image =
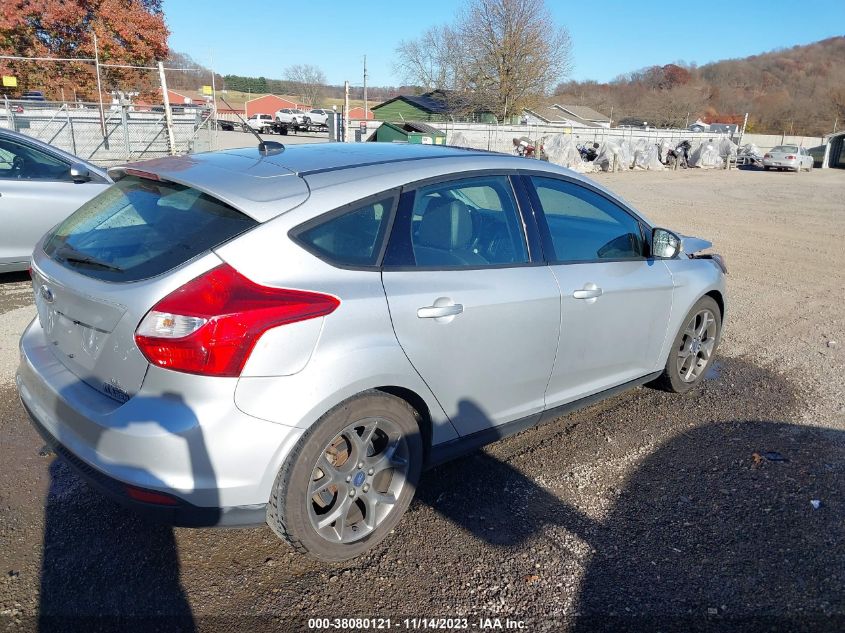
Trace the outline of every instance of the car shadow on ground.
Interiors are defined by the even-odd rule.
[[[144,630],[189,632],[196,630],[194,617],[180,580],[180,563],[173,527],[148,519],[102,495],[96,487],[84,482],[62,454],[63,437],[59,436],[59,447],[48,441],[60,453],[50,466],[50,485],[46,502],[38,626],[39,631],[85,630],[90,631],[106,630],[125,631]],[[153,436],[158,432],[181,433],[193,480],[215,491],[209,505],[217,506],[215,477],[202,432],[192,411],[178,394],[165,394],[168,415],[158,426],[158,431],[148,430]],[[85,427],[86,441],[97,448],[114,441],[124,428],[149,422],[127,415],[121,418],[115,413],[113,430],[105,431],[92,424]],[[136,481],[151,489],[165,485],[147,471],[128,465],[122,467]],[[214,525],[220,517],[216,510],[198,517],[206,525]],[[55,413],[59,419],[69,419],[74,414],[61,405]],[[115,481],[99,481],[98,485],[114,490]],[[125,447],[128,440],[125,436],[115,440]],[[117,489],[116,494],[125,496],[125,490]],[[143,403],[137,403],[140,411],[144,410]],[[139,443],[144,435],[137,435]]]
[[[521,470],[485,451],[439,467],[424,477],[417,498],[484,542],[506,550],[540,540],[552,525],[563,528],[590,546],[575,612],[565,621],[571,630],[696,630],[710,627],[749,630],[845,630],[845,432],[790,422],[796,402],[783,378],[740,361],[726,361],[717,378],[685,397],[644,390],[619,399],[623,406],[586,410],[551,423],[575,430],[581,422],[602,426],[608,439],[586,448],[583,457],[561,454],[550,473],[548,458],[531,468],[517,455]],[[630,473],[604,510],[596,511],[588,495],[574,495],[566,482],[567,471],[588,460],[601,470],[601,460],[622,458],[601,446],[624,441],[625,435],[660,435],[662,427],[669,433]],[[467,494],[451,495],[454,482],[465,482]],[[631,417],[638,411],[650,412],[653,417],[646,425],[643,417]],[[553,482],[543,486],[526,474]],[[530,456],[535,447],[529,445],[520,450]],[[597,485],[593,498],[604,494]]]
[[[555,539],[549,528],[564,529],[590,546],[578,594],[576,616],[560,614],[550,630],[696,630],[700,627],[759,629],[831,629],[845,614],[845,500],[845,433],[824,428],[798,425],[790,421],[797,402],[781,378],[746,363],[728,361],[718,376],[693,394],[678,397],[644,389],[550,423],[542,432],[530,430],[515,439],[520,451],[508,458],[509,443],[496,446],[499,458],[484,450],[424,473],[415,504],[425,504],[495,550],[517,549],[532,540]],[[179,557],[171,528],[150,523],[94,493],[78,489],[82,485],[60,460],[51,466],[52,483],[46,509],[40,607],[42,630],[61,630],[68,614],[95,630],[103,623],[149,624],[149,629],[190,631],[196,627],[180,578]],[[627,438],[654,435],[658,446],[636,463],[603,511],[580,507],[593,494],[572,495],[560,482],[576,464],[604,459],[604,450],[587,441],[596,427],[625,455]],[[571,433],[570,455],[545,451],[546,444]],[[546,453],[533,468],[522,459],[533,452]],[[550,484],[533,478],[542,474]]]

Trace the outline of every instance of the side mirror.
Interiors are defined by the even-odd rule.
[[[652,234],[652,255],[657,258],[666,259],[670,259],[675,257],[681,252],[682,248],[681,239],[675,234],[667,229],[659,228],[654,228]]]
[[[86,182],[91,180],[91,176],[90,172],[87,167],[81,164],[77,163],[72,165],[71,165],[69,173],[73,181],[77,183]]]

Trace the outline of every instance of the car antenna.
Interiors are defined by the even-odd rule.
[[[252,133],[259,140],[258,149],[261,154],[268,155],[281,153],[286,147],[281,143],[273,141],[265,141],[253,128],[249,126],[235,109],[221,96],[219,97],[229,109],[231,111],[236,115],[243,125],[243,127]]]

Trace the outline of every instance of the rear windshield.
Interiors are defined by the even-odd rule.
[[[60,225],[46,240],[44,249],[48,256],[85,275],[109,281],[130,282],[152,277],[172,269],[256,225],[256,221],[218,200],[192,188],[177,184],[127,176],[85,204]]]
[[[784,145],[773,148],[772,152],[787,153],[798,153],[798,147],[793,145]]]

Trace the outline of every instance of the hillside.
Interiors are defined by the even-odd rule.
[[[557,86],[554,101],[588,105],[606,113],[613,109],[614,122],[629,118],[655,125],[683,126],[689,113],[690,123],[699,117],[709,120],[740,120],[748,111],[750,131],[818,135],[831,132],[838,117],[837,129],[845,128],[845,36],[838,36],[811,44],[773,51],[740,59],[723,60],[698,67],[674,64],[643,69],[618,78],[610,83],[585,82],[567,82]]]

